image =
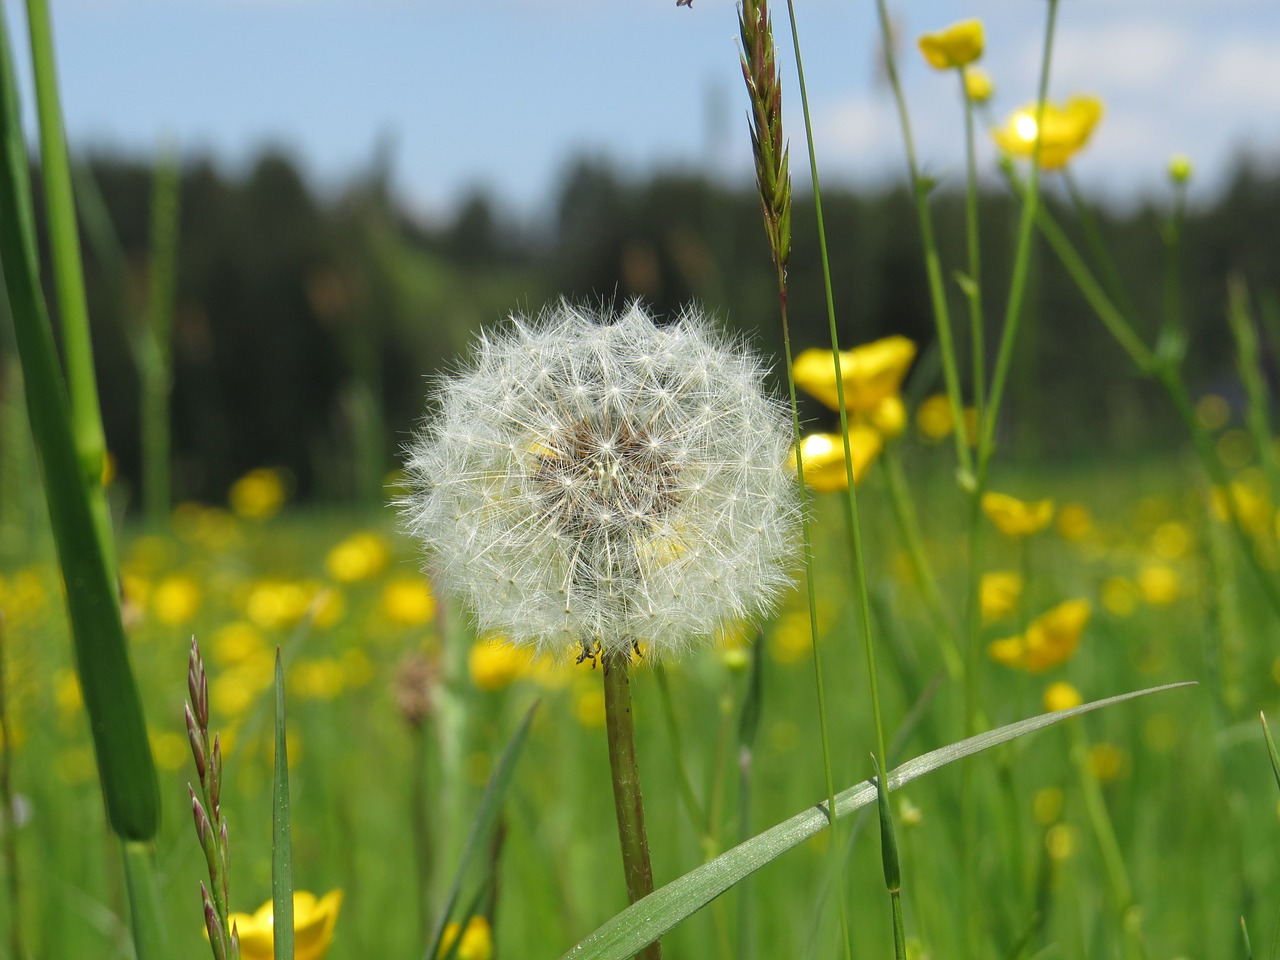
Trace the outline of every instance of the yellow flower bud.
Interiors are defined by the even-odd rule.
[[[984,29],[981,20],[970,19],[955,23],[940,31],[923,35],[918,40],[919,49],[930,66],[938,70],[962,68],[981,57],[984,47]]]
[[[979,67],[969,66],[964,69],[964,80],[966,95],[973,103],[984,103],[990,100],[994,92],[994,84],[989,74]]]

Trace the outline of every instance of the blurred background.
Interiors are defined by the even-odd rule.
[[[724,0],[594,3],[583,0],[316,2],[309,0],[65,0],[53,12],[68,138],[80,164],[80,205],[102,215],[84,238],[101,394],[121,502],[136,509],[141,464],[139,364],[131,336],[147,306],[154,162],[168,151],[178,158],[179,217],[170,399],[174,499],[221,500],[233,480],[258,465],[284,469],[302,501],[381,503],[400,448],[423,413],[428,376],[455,361],[478,328],[561,297],[612,306],[638,296],[666,315],[697,299],[775,358],[781,356],[775,288],[755,198],[734,4]],[[1271,0],[1078,0],[1062,7],[1050,96],[1101,95],[1107,114],[1070,171],[1094,205],[1134,308],[1156,329],[1166,264],[1161,234],[1173,198],[1166,165],[1180,151],[1194,162],[1182,271],[1192,338],[1189,377],[1201,393],[1237,390],[1224,309],[1228,275],[1241,274],[1266,316],[1280,323],[1280,73],[1280,8]],[[908,393],[917,399],[940,388],[918,234],[905,183],[901,134],[880,65],[873,5],[817,0],[797,5],[812,104],[841,337],[846,346],[901,332],[923,347]],[[1137,377],[1045,249],[1040,252],[1010,394],[1003,449],[1013,458],[1138,456],[1183,435],[1153,385]],[[921,164],[931,178],[946,270],[963,262],[963,116],[954,77],[930,71],[914,49],[916,36],[968,16],[983,17],[995,94],[982,124],[992,126],[1033,97],[1046,5],[1025,0],[901,1],[892,5]],[[826,342],[826,320],[796,78],[788,55],[783,92],[798,200],[790,287],[797,349]],[[1017,214],[984,134],[983,244],[988,317],[1000,317]],[[6,319],[0,326],[0,395],[13,396],[17,372]],[[4,0],[4,15],[21,57],[25,27],[21,4]],[[7,416],[0,439],[13,455],[28,443],[21,420]],[[1064,222],[1074,223],[1060,176],[1048,177],[1046,192]],[[780,44],[789,44],[785,5],[774,9]]]

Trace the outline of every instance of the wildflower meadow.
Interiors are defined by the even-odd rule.
[[[1107,128],[1106,91],[1059,91],[1053,81],[1055,34],[1073,6],[1045,0],[1039,83],[1008,118],[994,115],[983,22],[966,19],[904,41],[877,0],[881,65],[903,139],[902,280],[930,323],[923,334],[883,317],[868,335],[842,315],[841,218],[827,217],[804,80],[804,6],[745,0],[736,8],[737,59],[724,64],[751,134],[750,225],[724,229],[755,258],[725,281],[749,303],[747,324],[695,297],[664,313],[626,279],[659,267],[629,246],[609,297],[524,284],[519,258],[493,261],[483,282],[428,261],[375,189],[346,202],[338,253],[294,284],[269,273],[264,251],[246,278],[188,235],[191,204],[213,221],[212,178],[164,152],[133,189],[135,234],[113,206],[111,176],[67,153],[47,0],[28,0],[25,38],[0,25],[0,675],[0,956],[33,958],[498,958],[766,960],[814,957],[1223,959],[1280,956],[1280,763],[1269,726],[1280,703],[1280,450],[1271,421],[1280,314],[1270,277],[1223,265],[1211,313],[1187,289],[1189,157],[1158,158],[1165,200],[1137,240],[1157,266],[1158,296],[1130,291],[1110,222],[1073,180],[1072,165]],[[334,353],[289,338],[293,369],[231,352],[227,415],[215,388],[216,301],[246,291],[313,311]],[[1080,375],[1051,395],[1088,441],[1064,456],[1034,434],[1038,317],[1049,299],[1072,310],[1071,347],[1123,370],[1140,402]],[[966,166],[944,186],[919,162],[900,71],[906,58],[936,73],[937,95],[962,102]],[[347,371],[331,437],[314,439],[311,381],[332,366]],[[412,373],[411,423],[395,420],[396,373],[427,346],[439,364]],[[1161,439],[1131,456],[1099,424],[1128,418]],[[118,415],[118,364],[130,356],[128,420]],[[237,336],[283,328],[264,305]],[[269,195],[306,207],[278,168]],[[19,82],[13,46],[26,40],[32,74]],[[994,169],[979,168],[978,137],[999,149]],[[28,82],[35,98],[31,140],[20,111]],[[804,141],[810,169],[791,166],[792,144]],[[679,0],[673,18],[711,13]],[[1208,342],[1228,359],[1207,371]],[[244,402],[279,385],[279,402]]]

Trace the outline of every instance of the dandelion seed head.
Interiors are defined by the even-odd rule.
[[[411,491],[401,506],[408,529],[424,544],[441,588],[463,598],[474,611],[478,629],[542,651],[562,651],[574,644],[621,651],[641,642],[657,656],[672,654],[734,622],[764,614],[788,585],[798,543],[799,497],[788,463],[790,436],[785,408],[763,389],[763,366],[747,351],[716,332],[702,313],[689,309],[673,324],[659,328],[638,303],[616,317],[599,316],[563,303],[534,319],[514,316],[508,326],[481,336],[471,365],[439,384],[428,422],[407,450]]]

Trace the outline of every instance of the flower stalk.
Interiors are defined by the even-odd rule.
[[[611,651],[602,654],[606,728],[616,815],[629,904],[635,903],[655,890],[644,816],[639,769],[635,747],[633,711],[629,677],[630,653]],[[654,941],[637,955],[644,960],[660,960],[662,955],[660,941]]]

